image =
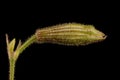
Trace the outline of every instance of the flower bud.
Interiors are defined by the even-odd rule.
[[[85,25],[77,23],[64,23],[66,24],[62,24],[54,26],[49,27],[36,30],[36,33],[35,33],[37,40],[37,42],[42,43],[52,43],[64,45],[69,45],[74,46],[85,45],[101,41],[105,39],[106,38],[105,34],[100,31],[96,29],[95,29],[93,25]]]

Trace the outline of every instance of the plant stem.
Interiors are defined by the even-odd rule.
[[[10,61],[9,64],[9,80],[14,80],[15,68],[15,60],[13,59],[8,60]]]
[[[28,39],[26,40],[24,44],[23,44],[19,50],[20,52],[18,53],[21,53],[29,46],[36,41],[36,37],[37,36],[33,35]]]
[[[9,47],[13,47],[13,46],[9,46],[7,45],[8,48],[8,53],[9,53],[9,80],[14,80],[14,77],[15,75],[14,74],[15,74],[15,64],[20,54],[29,46],[36,41],[36,36],[35,35],[32,35],[30,38],[25,41],[21,46],[21,42],[18,44],[18,48],[16,50],[10,53],[9,53],[10,51]],[[8,43],[7,43],[8,44]]]
[[[36,41],[36,37],[37,36],[33,35],[31,37],[26,40],[16,52],[15,51],[14,59],[17,60],[17,59],[22,52],[28,47]]]

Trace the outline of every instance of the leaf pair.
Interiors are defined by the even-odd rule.
[[[9,42],[8,35],[6,33],[6,40],[7,46],[8,56],[10,60],[11,58],[16,60],[18,56],[19,50],[19,49],[21,46],[21,40],[19,40],[19,42],[15,50],[16,39],[15,38],[10,41]]]

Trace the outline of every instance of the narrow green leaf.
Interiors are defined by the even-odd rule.
[[[9,51],[12,53],[14,51],[15,43],[16,42],[15,37],[9,44]]]
[[[21,40],[19,40],[19,42],[17,46],[16,50],[20,48],[22,44]]]

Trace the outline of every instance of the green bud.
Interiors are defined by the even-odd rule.
[[[96,29],[95,29],[93,25],[86,25],[75,23],[64,23],[66,24],[62,24],[58,25],[45,28],[39,29],[37,30],[35,34],[37,39],[37,42],[42,43],[52,43],[64,45],[70,45],[74,46],[77,45],[75,46],[81,45],[85,45],[98,42],[101,41],[102,41],[106,38],[105,34],[100,31]]]

